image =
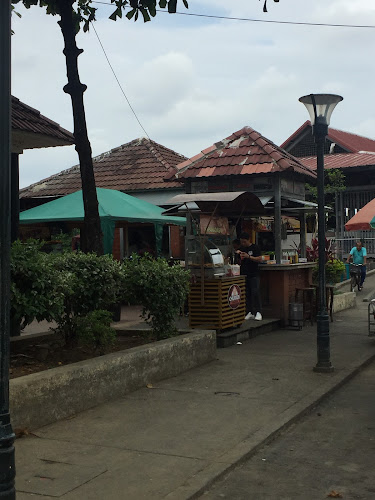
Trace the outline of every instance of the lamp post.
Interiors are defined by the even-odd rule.
[[[317,149],[317,185],[318,207],[318,254],[319,300],[317,318],[317,363],[313,371],[322,372],[332,372],[334,369],[331,363],[330,354],[329,317],[328,315],[326,300],[326,283],[325,266],[326,262],[325,247],[325,209],[324,180],[324,146],[332,113],[336,105],[343,99],[341,96],[330,94],[311,94],[302,97],[298,100],[306,106],[309,113],[312,126],[312,130]]]
[[[9,405],[9,358],[10,350],[9,346],[10,336],[10,236],[11,232],[10,185],[10,138],[11,124],[10,119],[11,115],[10,74],[11,4],[10,0],[0,0],[0,66],[1,70],[0,77],[0,378],[0,500],[15,500],[14,476],[15,478],[14,435],[10,422]]]

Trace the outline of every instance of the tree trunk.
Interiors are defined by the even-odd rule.
[[[103,247],[102,234],[99,215],[96,189],[92,158],[92,152],[90,142],[88,138],[83,95],[87,87],[80,82],[78,67],[78,56],[84,51],[76,46],[76,28],[73,7],[74,0],[58,0],[58,6],[61,19],[58,23],[60,26],[64,40],[64,53],[66,60],[68,83],[64,88],[64,92],[68,93],[71,97],[73,112],[74,126],[75,148],[79,157],[84,209],[84,229],[81,239],[81,249],[86,252],[92,251],[99,255],[103,255]]]

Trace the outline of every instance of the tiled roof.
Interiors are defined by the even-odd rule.
[[[177,182],[165,182],[164,177],[176,171],[175,166],[182,161],[185,157],[147,138],[139,138],[93,158],[94,173],[97,187],[120,190],[127,193],[132,191],[160,189],[181,188],[181,184]],[[63,196],[81,189],[81,181],[79,164],[23,189],[19,192],[21,198]]]
[[[292,170],[300,174],[313,177],[317,175],[297,159],[248,126],[244,127],[222,141],[211,146],[195,156],[178,165],[178,178],[197,177],[206,177],[236,175],[260,174]]]
[[[57,123],[44,116],[37,110],[25,104],[12,95],[11,108],[11,118],[12,136],[17,140],[23,137],[22,148],[24,149],[36,147],[46,147],[56,145],[65,145],[74,144],[74,137],[72,133],[62,127]]]
[[[328,131],[328,139],[335,143],[340,145],[345,149],[352,153],[357,153],[361,151],[366,152],[375,152],[375,140],[371,139],[355,134],[335,129],[330,127]],[[280,147],[283,148],[287,147],[291,141],[292,141],[302,132],[307,128],[311,127],[310,121],[307,121],[292,134],[287,140],[282,143]]]
[[[325,155],[324,162],[325,169],[344,168],[356,167],[363,166],[375,166],[375,153],[341,153],[337,154]],[[315,171],[317,159],[314,155],[313,157],[304,157],[298,158],[302,163]]]

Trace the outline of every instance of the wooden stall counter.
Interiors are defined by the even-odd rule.
[[[190,285],[189,304],[189,324],[190,328],[207,327],[220,331],[228,328],[241,326],[245,318],[246,311],[245,280],[245,276],[235,276],[233,277],[225,277],[205,279],[202,287],[201,279],[198,277],[196,283]]]
[[[260,284],[263,310],[267,316],[280,319],[281,325],[285,327],[288,323],[289,309],[289,303],[295,301],[295,294],[296,288],[302,288],[311,286],[312,280],[312,270],[316,263],[310,262],[285,265],[271,264],[263,264],[259,266],[260,272]]]

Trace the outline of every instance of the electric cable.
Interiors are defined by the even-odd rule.
[[[127,102],[137,121],[142,129],[146,135],[149,140],[150,138],[148,134],[137,115],[130,102],[116,74],[107,54],[103,45],[96,30],[93,22],[91,22],[91,25],[93,29],[101,47],[105,56],[109,66],[114,76],[119,87]]]

